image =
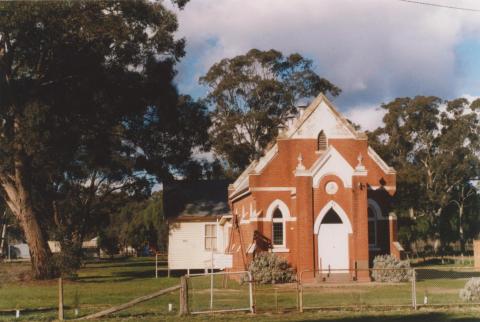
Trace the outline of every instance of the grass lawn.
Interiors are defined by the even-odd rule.
[[[95,312],[112,305],[124,303],[132,299],[179,283],[179,278],[154,278],[154,259],[146,258],[135,258],[135,259],[98,262],[88,264],[78,272],[78,277],[64,282],[64,300],[67,307],[66,316],[72,317],[75,294],[78,294],[81,314]],[[58,281],[40,281],[14,282],[0,283],[0,310],[13,309],[56,307],[58,300]],[[13,270],[8,265],[14,266],[21,271],[29,263],[0,263],[0,271]],[[162,311],[167,311],[168,302],[178,303],[178,294],[172,294],[161,297],[161,300],[166,303],[160,303],[166,308]],[[50,318],[56,314],[44,313],[46,314],[33,314],[39,318]],[[160,304],[157,299],[144,304],[148,306],[154,307]]]
[[[449,308],[431,307],[414,311],[408,308],[385,311],[368,307],[372,305],[410,305],[411,283],[397,284],[386,284],[366,283],[351,285],[324,285],[320,287],[304,287],[304,305],[308,307],[348,305],[356,309],[330,310],[309,310],[303,313],[297,313],[297,295],[295,285],[287,286],[256,286],[255,304],[259,313],[254,316],[247,313],[205,315],[192,316],[181,320],[201,321],[206,320],[227,321],[239,319],[265,321],[383,321],[480,321],[480,305],[468,307]],[[132,299],[179,283],[179,277],[154,279],[154,258],[136,258],[126,260],[112,260],[89,263],[79,271],[77,278],[64,281],[64,293],[67,319],[73,318],[74,298],[77,293],[80,306],[80,315],[96,312],[113,305],[127,302]],[[57,281],[40,282],[15,280],[12,276],[24,276],[30,263],[0,263],[0,321],[11,321],[14,317],[14,313],[4,311],[13,309],[56,308],[58,287]],[[472,273],[446,273],[438,268],[425,268],[419,275],[417,286],[418,302],[422,304],[425,293],[429,298],[429,303],[461,303],[458,296],[458,291]],[[138,305],[101,321],[148,321],[177,320],[178,291]],[[248,307],[248,284],[241,284],[215,275],[214,282],[214,309]],[[190,278],[190,310],[208,310],[210,302],[210,277]],[[48,310],[44,312],[23,312],[20,320],[43,321],[55,320],[56,310]],[[173,303],[174,311],[168,312],[168,303]]]

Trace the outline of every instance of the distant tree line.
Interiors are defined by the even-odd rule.
[[[460,242],[460,251],[465,252],[465,242],[479,237],[480,229],[480,196],[478,192],[480,180],[480,128],[479,124],[480,106],[480,99],[470,102],[464,98],[445,100],[435,97],[418,96],[411,98],[398,98],[381,106],[386,112],[382,126],[369,134],[369,142],[384,159],[397,170],[397,191],[394,197],[393,206],[397,214],[401,216],[401,223],[399,232],[400,238],[404,245],[409,247],[417,241],[429,241],[433,243],[434,251],[446,251],[451,242]]]
[[[108,222],[99,233],[99,246],[109,255],[114,255],[124,251],[130,248],[134,249],[136,254],[142,254],[146,251],[160,251],[164,252],[167,250],[168,234],[168,227],[163,210],[163,200],[162,191],[153,193],[149,198],[138,200],[133,199],[126,195],[117,195],[121,202],[121,207],[112,210],[107,217]]]

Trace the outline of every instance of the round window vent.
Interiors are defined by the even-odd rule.
[[[332,195],[338,192],[338,186],[336,182],[332,181],[329,181],[325,186],[325,190],[327,194]]]

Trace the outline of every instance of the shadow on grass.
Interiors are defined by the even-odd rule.
[[[460,270],[453,271],[441,269],[423,269],[418,268],[420,269],[416,269],[417,277],[417,281],[421,281],[433,279],[465,279],[475,277],[480,277],[480,272],[466,271],[458,271]]]
[[[367,312],[363,315],[351,316],[350,317],[330,315],[325,312],[311,313],[306,313],[268,314],[259,314],[251,315],[250,313],[218,314],[213,315],[205,314],[200,315],[183,317],[181,318],[176,316],[176,312],[169,313],[151,312],[135,313],[123,312],[110,316],[108,319],[116,320],[120,318],[137,319],[141,320],[145,319],[148,321],[153,318],[162,320],[168,317],[175,317],[175,320],[184,321],[203,321],[211,319],[218,321],[236,321],[240,319],[260,321],[293,321],[312,322],[316,321],[325,322],[416,322],[479,322],[480,319],[475,317],[465,317],[453,316],[447,313],[436,312],[412,314],[406,313],[390,314],[380,315],[382,314],[373,315]],[[343,315],[354,314],[350,312],[338,312]]]
[[[118,277],[110,275],[106,276],[90,276],[80,277],[72,280],[77,283],[93,283],[98,284],[103,283],[124,282],[130,281],[134,279],[133,278],[125,277]]]
[[[136,261],[132,262],[128,261],[121,261],[117,260],[113,262],[92,262],[88,263],[86,267],[87,269],[108,268],[117,268],[138,267],[150,267],[154,268],[155,266],[155,261],[144,260],[140,261]]]
[[[72,280],[79,283],[102,283],[121,282],[125,282],[142,279],[151,279],[155,277],[155,273],[154,270],[140,270],[136,271],[132,270],[133,271],[127,271],[113,272],[109,275],[96,275],[84,276],[78,277]],[[169,276],[167,270],[159,270],[158,273],[159,278],[164,278]],[[176,272],[172,272],[170,277],[179,277],[184,275]]]
[[[431,313],[409,314],[404,315],[400,314],[392,315],[370,315],[366,314],[365,316],[347,317],[339,318],[333,317],[317,319],[299,319],[298,321],[325,321],[348,322],[389,322],[422,322],[426,321],[430,322],[445,322],[449,321],[468,322],[477,322],[480,320],[478,318],[468,317],[452,317],[450,314],[433,312]]]

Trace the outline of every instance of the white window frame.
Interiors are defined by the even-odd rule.
[[[213,223],[214,224],[205,224],[204,227],[204,250],[209,251],[215,251],[217,250],[218,236],[217,225]],[[214,236],[207,236],[207,227],[209,226],[213,226],[213,228]],[[207,248],[207,238],[212,239],[214,240],[213,247],[211,248]]]
[[[285,249],[286,247],[286,220],[284,215],[281,209],[280,208],[276,208],[272,213],[272,242],[273,248],[278,248]],[[282,244],[275,244],[274,241],[274,223],[282,223],[282,235],[283,233],[282,240]],[[274,218],[273,214],[278,210],[282,216],[281,218]]]

